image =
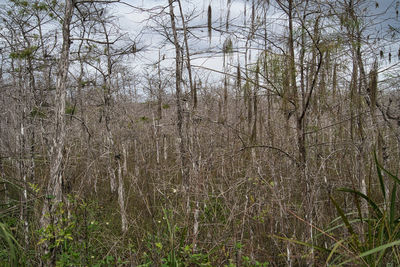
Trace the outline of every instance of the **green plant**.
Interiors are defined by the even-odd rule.
[[[162,208],[160,215],[163,218],[158,221],[159,224],[157,229],[157,233],[147,233],[145,239],[142,241],[146,243],[147,251],[143,252],[140,262],[140,267],[151,266],[176,267],[191,266],[197,266],[208,267],[212,266],[210,262],[210,257],[209,253],[203,253],[200,249],[194,250],[192,244],[189,245],[185,243],[185,237],[187,237],[187,231],[186,227],[180,227],[177,223],[173,211],[168,209]]]
[[[267,262],[251,261],[250,257],[246,256],[242,256],[242,263],[244,267],[265,267],[269,265],[269,263]]]
[[[110,254],[110,250],[107,244],[108,239],[106,235],[109,221],[101,222],[98,214],[99,210],[97,202],[89,202],[74,196],[68,196],[68,206],[61,202],[57,206],[52,214],[52,218],[58,218],[56,222],[50,223],[47,227],[39,229],[40,240],[37,245],[46,243],[50,251],[56,251],[56,266],[113,266],[126,264],[123,259],[119,258],[116,254]],[[45,255],[44,258],[47,258],[51,255]]]
[[[0,264],[3,266],[17,266],[19,262],[20,248],[21,248],[6,224],[2,223],[0,223]]]
[[[303,246],[306,246],[327,254],[325,262],[325,266],[346,266],[350,265],[365,266],[400,266],[400,251],[398,246],[400,245],[400,218],[397,213],[397,186],[400,185],[400,179],[382,166],[377,159],[376,154],[374,154],[376,168],[380,189],[381,199],[374,199],[354,189],[348,188],[340,188],[336,191],[353,194],[356,198],[355,204],[357,208],[357,212],[352,212],[346,213],[334,198],[330,196],[331,201],[335,207],[339,217],[331,221],[327,230],[323,230],[313,225],[309,225],[321,233],[315,235],[313,244],[292,238],[277,236],[273,237]],[[331,247],[318,246],[318,239],[322,236],[334,241]],[[386,192],[386,186],[384,181],[385,174],[392,181],[392,185],[389,196]],[[361,211],[360,198],[365,200],[368,205],[369,212],[366,214]],[[292,212],[288,211],[294,216],[305,223],[307,222]],[[382,204],[377,201],[383,200]]]
[[[387,266],[400,264],[400,252],[398,246],[400,243],[400,220],[397,213],[397,186],[400,185],[400,179],[380,165],[374,153],[377,175],[378,177],[382,204],[377,200],[354,189],[346,188],[339,188],[338,191],[352,194],[357,198],[364,199],[368,204],[369,212],[367,216],[361,212],[360,201],[356,201],[356,204],[358,212],[346,214],[344,211],[333,197],[330,197],[339,215],[341,220],[333,220],[331,228],[325,232],[329,233],[337,229],[346,229],[348,233],[343,239],[337,240],[331,249],[326,262],[327,265],[331,265],[340,266],[348,264],[359,264],[367,266]],[[392,186],[390,191],[390,195],[387,195],[386,186],[384,180],[385,176],[392,180]]]

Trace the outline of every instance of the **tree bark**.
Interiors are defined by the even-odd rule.
[[[177,116],[177,124],[178,138],[180,158],[180,165],[183,189],[186,193],[188,191],[190,182],[189,180],[189,176],[188,159],[186,149],[186,139],[183,132],[183,125],[184,121],[183,110],[181,103],[181,91],[182,93],[181,84],[182,79],[181,74],[181,51],[178,38],[173,7],[173,0],[169,0],[169,7],[171,23],[171,26],[173,34],[173,38],[175,49],[175,58],[176,68],[175,73],[176,75],[175,80],[176,94]]]
[[[73,14],[75,1],[73,0],[66,0],[62,28],[63,43],[62,44],[61,56],[58,63],[58,67],[55,97],[55,112],[54,117],[55,129],[50,152],[50,178],[47,187],[47,198],[45,201],[43,208],[41,221],[41,225],[44,229],[50,224],[54,224],[58,222],[59,218],[54,217],[50,218],[49,214],[53,214],[59,203],[63,201],[63,185],[65,182],[63,172],[65,161],[64,155],[66,131],[65,109],[66,103],[66,87],[69,67],[70,41],[70,27]],[[55,249],[52,249],[50,259],[47,265],[56,266],[56,253]],[[47,246],[44,252],[49,252]]]

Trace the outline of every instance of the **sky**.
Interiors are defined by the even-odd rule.
[[[168,0],[124,0],[129,4],[139,9],[133,9],[123,5],[118,5],[116,11],[120,16],[121,27],[134,34],[142,33],[138,43],[146,48],[141,54],[137,56],[134,63],[141,68],[147,68],[152,64],[158,60],[158,52],[161,48],[161,54],[166,56],[166,60],[162,61],[163,66],[169,68],[173,69],[175,52],[172,44],[165,44],[165,38],[145,27],[154,25],[151,21],[146,21],[149,17],[148,13],[140,11],[140,8],[149,9],[153,10],[153,16],[159,12],[169,12],[164,8],[168,5]],[[202,30],[193,31],[199,39],[191,39],[189,44],[191,53],[195,54],[192,58],[192,65],[217,70],[212,74],[208,74],[207,79],[212,82],[222,83],[222,77],[217,73],[224,70],[222,55],[221,53],[224,40],[229,36],[233,41],[233,43],[243,47],[243,41],[236,39],[234,34],[222,34],[215,32],[212,33],[212,38],[210,43],[207,34],[207,29],[203,28]],[[220,18],[223,18],[223,23],[228,12],[227,5],[227,0],[182,0],[185,14],[196,14],[197,16],[190,22],[189,26],[207,25],[207,10],[209,3],[212,7],[213,13],[213,26],[217,26],[221,23]],[[370,10],[373,14],[380,14],[370,23],[374,24],[371,28],[371,35],[386,32],[388,25],[400,27],[399,21],[396,17],[396,10],[399,10],[399,0],[382,0],[372,1],[368,2]],[[244,10],[246,5],[248,19],[251,12],[251,1],[237,0],[231,0],[231,6],[229,10],[231,23],[241,25],[244,20]],[[271,22],[270,27],[277,31],[283,31],[281,25],[287,25],[284,20],[285,15],[273,8],[271,8],[268,16]],[[387,42],[388,45],[383,44],[381,48],[385,55],[382,66],[385,67],[388,63],[387,61],[389,52],[397,58],[398,47],[393,45],[393,43]],[[238,60],[238,55],[236,54],[229,59],[232,64],[231,71],[239,60],[243,66],[243,56]],[[250,62],[255,60],[259,51],[258,47],[253,43],[254,48]],[[198,76],[204,78],[203,73],[210,72],[195,68],[201,74]],[[164,20],[167,25],[170,23],[168,15]],[[178,14],[178,10],[175,6],[175,13]],[[384,35],[389,39],[390,35]],[[212,51],[214,52],[204,53],[207,51]]]
[[[161,22],[164,14],[164,25],[170,25],[167,6],[169,0],[122,0],[128,4],[116,4],[112,6],[110,12],[116,16],[123,31],[128,32],[137,42],[137,47],[144,47],[143,51],[137,54],[132,60],[131,66],[137,72],[141,72],[145,69],[150,70],[158,60],[159,52],[166,59],[162,61],[162,67],[173,70],[175,53],[173,45],[165,40],[163,36],[155,33],[151,27],[155,27],[154,20],[149,20],[149,16],[154,16],[155,20]],[[206,79],[210,82],[222,84],[222,78],[218,72],[224,71],[222,51],[223,44],[227,37],[232,38],[234,46],[244,47],[239,31],[230,34],[213,31],[210,43],[206,27],[207,23],[207,11],[209,3],[213,11],[213,26],[218,27],[221,23],[221,18],[225,22],[228,11],[227,0],[181,0],[185,14],[193,14],[189,26],[202,26],[202,29],[192,30],[196,38],[190,38],[189,44],[192,55],[192,61],[199,78]],[[399,0],[370,0],[371,12],[382,15],[377,17],[379,21],[371,21],[377,24],[372,27],[372,35],[379,31],[384,32],[389,25],[400,28],[400,24],[395,11],[399,9]],[[251,12],[251,0],[231,0],[231,5],[229,9],[231,24],[243,25],[245,7],[247,11],[247,19]],[[272,30],[284,33],[282,25],[286,25],[285,14],[271,7],[268,16],[270,23],[268,27]],[[243,55],[239,58],[238,54],[233,54],[227,61],[231,63],[231,71],[240,62],[243,67]],[[384,51],[386,60],[389,52],[395,57],[399,48],[391,44],[380,48]],[[253,41],[250,62],[256,59],[259,52],[257,45]],[[178,14],[179,10],[175,6],[175,13]],[[210,73],[209,68],[216,71]],[[389,34],[385,36],[390,40]],[[1,4],[6,0],[0,0]],[[146,10],[151,12],[142,11]]]
[[[207,23],[207,15],[208,5],[210,4],[212,8],[212,14],[213,27],[217,28],[222,24],[226,22],[226,18],[228,11],[227,4],[227,0],[183,0],[182,3],[185,14],[193,14],[188,27],[200,26],[203,28],[192,31],[196,38],[191,37],[189,41],[189,45],[192,56],[191,63],[194,67],[197,78],[205,80],[211,83],[222,85],[222,77],[220,72],[224,71],[223,58],[223,43],[228,37],[232,39],[234,45],[244,47],[244,42],[237,38],[238,32],[234,32],[234,34],[220,33],[213,30],[211,40],[209,42],[208,32],[206,27]],[[118,5],[115,12],[120,15],[119,20],[123,29],[130,31],[133,35],[141,33],[141,37],[139,40],[140,45],[144,46],[145,50],[136,57],[136,62],[139,68],[151,68],[151,64],[158,61],[158,53],[161,48],[161,53],[166,58],[162,63],[163,66],[170,69],[174,69],[175,50],[171,43],[166,42],[164,37],[156,33],[148,27],[154,25],[152,21],[147,21],[149,14],[140,10],[142,8],[152,10],[152,15],[156,16],[158,21],[161,21],[160,16],[154,14],[161,13],[165,13],[169,11],[167,7],[168,0],[126,0],[130,5],[138,7],[134,9],[122,5]],[[243,25],[245,4],[247,11],[247,17],[249,17],[251,10],[251,1],[232,0],[229,10],[229,16],[231,24]],[[238,60],[238,55],[234,54],[227,58],[226,62],[231,63],[229,69],[235,70]],[[166,25],[170,25],[170,19],[168,13],[164,21]],[[178,15],[179,10],[175,4],[175,14]],[[256,58],[256,52],[253,52],[251,60]],[[277,15],[271,14],[271,18]],[[181,25],[179,20],[178,27]]]
[[[184,12],[186,14],[197,14],[190,22],[189,26],[201,26],[205,28],[199,30],[193,31],[197,38],[189,41],[191,53],[198,53],[208,51],[215,51],[215,53],[202,53],[202,55],[194,55],[192,64],[203,66],[221,71],[223,61],[221,57],[222,44],[225,37],[213,31],[211,42],[209,42],[208,33],[205,27],[207,24],[207,14],[208,4],[211,4],[213,12],[213,24],[219,24],[219,14],[226,15],[227,9],[221,9],[221,6],[226,6],[225,0],[221,1],[198,0],[191,1],[182,1]],[[120,21],[122,27],[128,31],[135,32],[134,34],[143,33],[140,39],[142,46],[146,47],[145,51],[138,57],[145,63],[150,64],[158,60],[158,50],[161,48],[163,56],[165,53],[167,65],[174,62],[168,62],[168,59],[173,59],[175,55],[174,47],[170,44],[165,42],[165,38],[153,32],[152,29],[146,28],[155,24],[147,20],[149,17],[148,13],[130,9],[119,5],[117,12],[121,14]],[[152,9],[155,14],[168,11],[166,8],[168,0],[149,0],[145,1],[141,0],[127,0],[128,3],[134,6],[147,9]],[[230,18],[242,18],[243,2],[239,1],[232,1],[230,12]],[[169,16],[164,17],[166,23],[170,24]],[[174,12],[178,14],[179,10],[176,6]]]

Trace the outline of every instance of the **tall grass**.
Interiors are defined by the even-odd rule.
[[[6,224],[2,223],[0,223],[0,246],[1,244],[0,251],[1,255],[0,260],[0,265],[3,266],[18,266],[19,262],[20,248],[20,246],[16,240]]]
[[[400,184],[400,179],[395,175],[383,167],[378,161],[375,152],[374,157],[379,187],[379,195],[374,197],[369,196],[353,188],[338,188],[337,191],[352,194],[355,198],[356,211],[349,212],[344,209],[333,196],[329,196],[339,216],[330,222],[329,226],[324,230],[314,225],[310,225],[320,233],[316,236],[314,242],[310,243],[291,238],[276,236],[276,238],[294,243],[300,245],[316,249],[326,256],[324,259],[326,266],[400,266],[400,219],[398,209],[398,204],[399,200],[397,192],[397,188]],[[369,213],[363,213],[360,205],[361,199],[367,203]],[[327,245],[328,241],[323,245],[318,245],[321,237],[325,237],[325,241],[330,240],[331,246]],[[288,212],[304,223],[308,223],[293,213]],[[389,184],[391,185],[390,190],[386,190]],[[390,179],[386,184],[385,179]]]
[[[339,230],[344,230],[348,233],[339,240],[334,243],[326,260],[326,265],[335,266],[339,266],[353,264],[368,266],[400,266],[399,244],[400,246],[400,219],[398,213],[398,203],[397,188],[400,183],[400,179],[382,166],[378,161],[375,152],[374,154],[377,176],[379,183],[379,196],[374,197],[366,195],[359,191],[351,188],[339,188],[338,191],[352,194],[357,198],[356,202],[357,212],[346,214],[344,210],[332,196],[330,197],[339,215],[338,219],[332,221],[331,226],[326,232],[332,234]],[[362,214],[360,206],[360,198],[367,202],[369,211],[368,214]],[[387,186],[391,183],[391,188],[387,192]],[[385,179],[389,179],[390,182],[385,183]]]

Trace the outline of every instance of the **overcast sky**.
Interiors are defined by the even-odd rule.
[[[213,27],[218,27],[221,23],[225,23],[228,11],[227,4],[227,0],[183,0],[182,3],[185,14],[194,14],[188,26],[203,26],[203,28],[192,31],[196,38],[191,38],[189,44],[192,55],[192,64],[196,66],[201,66],[219,71],[223,71],[222,47],[224,42],[228,36],[233,40],[234,45],[240,45],[239,40],[235,39],[235,35],[227,34],[222,34],[213,30],[211,42],[209,42],[207,27],[207,15],[208,5],[210,4],[212,8],[212,13]],[[162,54],[166,54],[166,60],[162,63],[167,66],[173,67],[174,63],[173,61],[175,54],[174,47],[170,44],[165,44],[165,38],[155,33],[145,26],[155,25],[152,21],[147,21],[149,14],[138,9],[133,9],[119,4],[116,13],[121,14],[120,19],[121,26],[135,35],[142,31],[141,44],[147,48],[137,59],[139,64],[150,64],[158,60],[158,50],[162,47]],[[232,0],[229,10],[230,24],[242,25],[244,20],[243,16],[244,12],[245,4],[247,5],[247,16],[249,16],[251,9],[251,1]],[[170,10],[162,8],[166,8],[169,0],[148,0],[144,1],[140,0],[127,0],[126,2],[139,8],[152,9],[152,15],[162,11],[167,12]],[[220,75],[213,74],[207,77],[212,81],[217,82],[221,82]],[[235,55],[230,58],[231,62],[237,61],[237,56]],[[170,23],[168,15],[165,21],[168,26]],[[179,10],[175,6],[175,13],[178,14]],[[196,68],[200,73],[202,69]],[[180,20],[177,25],[181,25]]]
[[[165,38],[145,28],[153,23],[147,20],[150,14],[122,5],[118,5],[115,11],[120,15],[120,22],[122,27],[133,34],[137,34],[142,30],[142,35],[139,45],[147,46],[146,50],[137,57],[137,63],[142,66],[142,64],[150,64],[158,60],[158,50],[162,47],[162,54],[165,54],[167,59],[163,63],[167,66],[173,66],[173,61],[167,61],[174,58],[174,48],[170,45],[161,46]],[[211,44],[208,42],[207,31],[205,28],[194,32],[199,39],[191,39],[190,45],[191,53],[210,50],[216,52],[193,56],[193,64],[215,69],[221,71],[223,67],[223,62],[221,53],[224,40],[229,36],[227,35],[213,32]],[[209,3],[212,7],[213,13],[213,25],[218,26],[222,17],[224,22],[228,11],[227,6],[227,0],[183,0],[184,14],[192,14],[199,15],[190,22],[190,26],[207,25],[207,10]],[[373,26],[371,34],[378,31],[383,32],[387,30],[388,25],[399,26],[399,22],[396,18],[396,9],[399,9],[399,0],[379,0],[367,2],[371,11],[376,14],[382,14],[372,22],[377,24]],[[240,25],[245,20],[243,16],[245,7],[247,4],[247,18],[251,12],[251,1],[235,0],[231,0],[230,15],[231,23]],[[154,10],[153,15],[161,12],[162,8],[167,6],[169,0],[125,0],[126,2],[135,7]],[[286,25],[284,14],[271,8],[269,14],[270,21],[277,21],[268,26],[279,28],[279,25]],[[385,53],[392,51],[392,54],[397,56],[397,47],[392,46],[384,47]],[[240,45],[240,41],[235,39],[235,35],[228,35],[233,39],[234,45]],[[252,58],[255,59],[257,50],[254,50]],[[166,17],[165,23],[169,23],[169,17]],[[237,55],[230,60],[236,61]],[[175,7],[175,13],[178,14],[178,9]],[[163,10],[168,13],[168,8]]]
[[[157,61],[159,52],[166,57],[162,64],[166,67],[173,69],[175,52],[173,46],[164,40],[166,39],[159,34],[155,34],[149,27],[155,25],[154,21],[148,20],[150,15],[156,16],[159,21],[162,16],[156,14],[168,12],[168,0],[123,0],[131,6],[120,4],[113,5],[111,12],[116,15],[123,30],[129,32],[133,37],[139,36],[137,47],[145,47],[145,50],[137,55],[133,60],[132,67],[140,71]],[[209,3],[212,7],[213,19],[213,26],[218,27],[221,22],[225,23],[227,12],[228,14],[227,0],[182,0],[183,9],[185,14],[194,14],[189,26],[204,26],[204,28],[192,31],[196,38],[191,37],[189,45],[191,53],[194,54],[192,64],[197,66],[201,66],[219,71],[223,71],[222,49],[223,43],[228,36],[232,38],[234,46],[243,46],[243,41],[235,38],[236,31],[234,34],[223,34],[213,31],[211,43],[209,42],[207,29],[205,27],[207,24],[207,11]],[[372,13],[381,14],[375,22],[374,31],[386,31],[389,25],[399,28],[400,23],[396,16],[396,12],[399,8],[399,0],[381,0],[373,1],[369,1]],[[242,25],[244,20],[244,10],[247,9],[247,18],[249,18],[251,11],[251,0],[246,1],[242,0],[231,0],[231,5],[229,9],[231,24]],[[267,27],[275,32],[279,30],[280,25],[286,25],[285,16],[283,13],[271,8],[269,12],[268,17],[270,23]],[[397,58],[398,47],[391,46],[383,47],[385,54],[390,52]],[[250,60],[255,60],[257,57],[257,46],[253,43],[254,49]],[[217,82],[221,82],[220,75],[212,75],[208,78]],[[238,55],[233,55],[230,60],[234,66],[237,62]],[[171,24],[167,15],[164,20],[166,25]],[[178,14],[179,10],[175,7],[175,13]],[[145,12],[141,10],[151,10],[151,12]],[[0,0],[1,4],[6,0]],[[377,9],[375,3],[379,3]],[[212,51],[207,53],[201,53],[207,51]],[[181,25],[180,20],[177,25]],[[201,69],[196,68],[197,72]]]

